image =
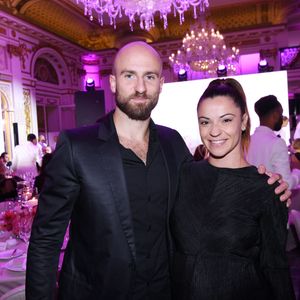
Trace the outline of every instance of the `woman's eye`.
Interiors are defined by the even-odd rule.
[[[210,122],[206,121],[199,121],[199,125],[204,126],[208,124]]]
[[[223,121],[224,123],[228,123],[232,121],[232,119],[224,119]]]

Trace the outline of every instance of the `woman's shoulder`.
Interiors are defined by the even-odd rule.
[[[186,162],[183,166],[183,172],[187,174],[200,174],[211,173],[216,171],[218,170],[214,170],[208,162],[207,160],[202,160],[200,161],[192,161]]]

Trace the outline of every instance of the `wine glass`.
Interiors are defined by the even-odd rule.
[[[26,244],[28,244],[31,233],[31,229],[34,215],[31,206],[27,207],[23,207],[22,209],[22,213],[20,217],[20,223],[19,227],[20,231],[19,236]]]

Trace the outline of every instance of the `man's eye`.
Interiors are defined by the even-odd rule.
[[[129,79],[133,78],[133,74],[125,74],[124,77],[128,79]]]
[[[149,80],[153,80],[156,79],[156,76],[154,75],[148,75],[145,77]]]

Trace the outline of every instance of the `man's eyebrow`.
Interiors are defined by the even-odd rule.
[[[144,74],[146,75],[153,75],[153,74],[157,76],[159,76],[159,73],[154,71],[149,71]]]
[[[132,70],[130,70],[124,69],[126,70],[122,70],[120,74],[128,73],[135,74],[136,72]]]
[[[129,69],[125,69],[123,70],[122,70],[120,74],[121,74],[121,75],[125,73],[135,74],[138,72]],[[152,75],[154,74],[155,75],[159,77],[159,73],[155,71],[148,71],[144,73],[143,76]]]

